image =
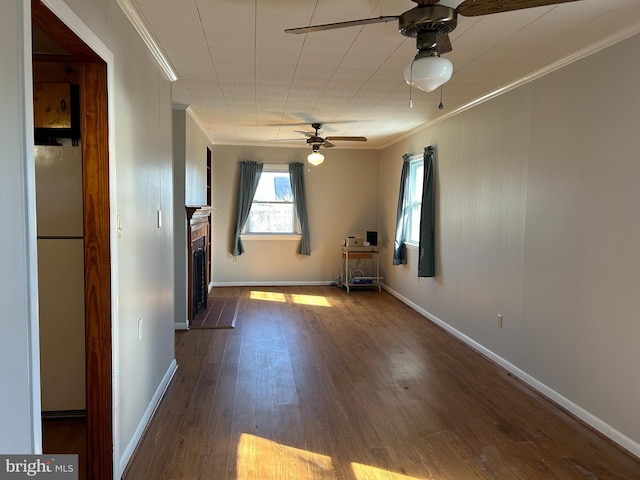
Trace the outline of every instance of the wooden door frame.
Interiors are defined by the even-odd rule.
[[[80,65],[80,104],[83,186],[83,206],[85,330],[86,395],[87,440],[87,479],[92,480],[113,480],[114,471],[113,428],[112,341],[111,261],[110,226],[109,160],[107,63],[92,50],[50,10],[39,0],[32,0],[32,23],[66,49]]]

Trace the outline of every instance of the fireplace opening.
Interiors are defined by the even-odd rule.
[[[206,270],[207,264],[206,246],[205,237],[200,237],[192,242],[192,284],[193,288],[192,293],[192,305],[193,309],[192,314],[194,316],[201,311],[206,309],[207,305],[207,274]]]
[[[187,252],[187,304],[186,313],[188,322],[192,321],[196,314],[206,309],[211,271],[211,255],[212,251],[210,237],[212,206],[186,206],[187,229],[186,234],[187,240],[186,244]]]

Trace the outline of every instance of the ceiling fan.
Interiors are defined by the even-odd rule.
[[[314,165],[320,165],[324,160],[324,156],[319,151],[320,147],[328,148],[336,146],[331,142],[336,141],[367,141],[367,138],[363,136],[331,136],[323,137],[319,136],[319,131],[322,127],[322,123],[312,123],[311,127],[316,131],[312,132],[295,130],[300,133],[306,136],[306,143],[312,147],[312,152],[307,158],[308,162]],[[294,139],[298,141],[303,139]]]
[[[414,59],[405,69],[404,75],[407,83],[427,92],[434,90],[449,80],[453,71],[453,64],[448,60],[440,56],[452,50],[448,34],[457,27],[457,15],[468,16],[478,16],[549,5],[571,2],[579,0],[414,0],[417,6],[399,15],[387,16],[287,29],[286,33],[300,34],[346,27],[388,22],[398,20],[399,32],[404,36],[416,38],[417,53]]]

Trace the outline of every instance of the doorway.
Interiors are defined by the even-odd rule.
[[[86,459],[86,478],[111,480],[113,476],[112,375],[112,334],[109,181],[107,82],[107,64],[39,0],[31,0],[32,30],[40,33],[62,49],[48,58],[50,71],[58,69],[64,72],[64,62],[74,61],[78,71],[78,116],[82,163],[82,213],[84,308],[84,342],[86,423],[82,430],[86,433],[85,451]]]

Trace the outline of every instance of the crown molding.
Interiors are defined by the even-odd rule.
[[[172,82],[176,81],[178,77],[174,69],[169,60],[148,28],[147,28],[138,11],[133,5],[130,0],[116,0],[121,9],[134,27],[156,60],[168,79]]]

